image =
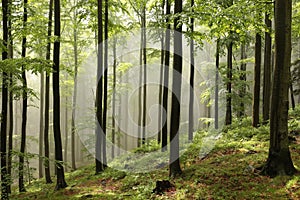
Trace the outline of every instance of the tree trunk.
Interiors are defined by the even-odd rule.
[[[23,84],[22,99],[22,118],[21,139],[20,151],[19,160],[19,192],[24,192],[26,191],[24,183],[24,158],[26,142],[26,135],[27,115],[27,88],[26,70],[24,66],[22,66],[22,80]],[[27,16],[28,18],[27,11],[27,0],[24,0],[24,4],[23,23],[23,29],[26,30]],[[25,35],[22,39],[22,52],[21,54],[22,58],[26,58],[26,50],[27,40]]]
[[[272,26],[271,28],[272,21],[270,20],[270,16],[267,12],[265,15],[265,22],[266,26],[268,29],[269,30],[265,32],[265,39],[264,58],[264,74],[263,94],[263,121],[264,123],[268,121],[269,120],[270,110],[270,105],[271,89],[270,91],[271,85],[271,50],[272,46],[271,30]]]
[[[103,133],[102,105],[103,99],[102,94],[103,96],[103,76],[102,78],[103,72],[103,30],[102,9],[102,0],[98,0],[98,43],[97,47],[98,49],[97,70],[97,80],[96,101],[96,143],[95,147],[96,157],[95,161],[96,163],[96,174],[98,174],[102,171],[104,170],[102,160],[102,154],[101,150],[102,150]]]
[[[233,42],[231,41],[227,47],[227,83],[227,87],[226,104],[226,112],[225,125],[230,125],[232,122],[232,86],[232,54]]]
[[[43,156],[44,132],[44,95],[45,81],[45,77],[44,72],[41,72],[40,87],[40,119],[39,136],[39,178],[42,178],[43,176]]]
[[[246,93],[246,79],[247,81],[246,73],[246,69],[247,65],[246,62],[242,61],[240,68],[240,78],[239,76],[242,86],[241,84],[241,88],[239,92],[240,102],[240,106],[238,114],[238,118],[239,116],[240,118],[245,116],[245,105],[244,100]],[[243,42],[241,46],[241,60],[245,60],[247,58],[246,51],[246,46],[244,42]]]
[[[260,83],[261,65],[261,37],[259,33],[256,34],[255,51],[255,58],[254,85],[253,103],[252,112],[252,126],[254,127],[258,127],[259,125],[259,111],[260,93]]]
[[[170,27],[171,29],[170,21],[168,16],[170,15],[171,5],[170,0],[166,0],[166,16],[167,14],[166,21],[167,27],[166,31],[165,44],[165,59],[164,72],[164,76],[163,81],[164,79],[163,90],[163,107],[162,122],[165,122],[163,123],[162,132],[162,151],[166,151],[167,149],[168,129],[168,97],[169,93],[168,89],[169,79],[169,75],[170,55]]]
[[[112,146],[112,158],[114,158],[115,154],[114,156],[115,151],[114,153],[115,147],[114,149],[115,137],[116,128],[115,123],[116,117],[115,119],[116,113],[116,103],[115,105],[116,99],[116,74],[117,62],[116,49],[116,45],[117,41],[118,40],[114,39],[113,48],[113,59],[114,57],[113,64],[113,85],[112,102],[112,141],[113,145]]]
[[[161,53],[160,70],[160,75],[159,90],[158,105],[159,103],[158,118],[158,132],[157,141],[159,145],[161,143],[162,129],[162,102],[163,82],[163,69],[165,52],[164,47],[164,31],[162,31],[161,36]],[[164,14],[165,0],[163,0],[162,3],[162,16],[164,16]]]
[[[45,89],[45,119],[44,126],[44,149],[45,159],[44,163],[45,169],[45,175],[46,183],[48,184],[52,183],[51,176],[50,177],[49,154],[49,102],[50,94],[49,96],[50,84],[50,79],[49,74],[50,73],[46,72]],[[48,38],[46,54],[46,60],[50,60],[51,42],[50,40],[52,27],[53,7],[53,0],[50,0],[49,5],[49,9],[48,28]]]
[[[190,82],[189,101],[189,126],[188,137],[189,141],[191,141],[193,140],[194,116],[193,118],[194,112],[193,113],[194,109],[194,41],[192,37],[190,43]],[[194,27],[194,19],[192,16],[190,19],[190,30],[193,38]],[[195,0],[191,0],[191,3],[192,11],[193,13],[194,1]]]
[[[64,147],[64,161],[67,162],[68,146],[68,97],[66,94],[65,99],[65,117],[64,122],[65,120],[65,125],[64,129],[65,127],[64,133],[65,131]],[[66,72],[66,81],[68,80],[68,76]],[[68,88],[68,87],[67,85],[65,88],[66,92]],[[66,170],[67,172],[67,167]]]
[[[56,188],[54,189],[58,190],[67,187],[67,185],[65,181],[64,172],[64,168],[62,162],[63,162],[62,147],[61,135],[60,124],[60,99],[59,76],[60,54],[60,40],[59,42],[60,36],[60,0],[55,0],[54,3],[54,16],[55,21],[54,34],[58,39],[54,42],[53,57],[53,64],[54,62],[53,68],[54,72],[53,73],[53,107],[53,124],[54,130],[55,152],[56,167],[57,175],[57,181]]]
[[[107,129],[106,131],[107,123],[107,108],[108,88],[108,22],[109,24],[108,17],[108,0],[105,0],[105,13],[104,32],[105,37],[104,46],[104,92],[103,101],[104,99],[103,106],[103,132],[102,149],[103,169],[107,168],[106,149],[106,135]]]
[[[146,4],[143,5],[142,22],[143,42],[143,67],[144,71],[143,76],[144,81],[143,90],[143,108],[142,127],[142,144],[145,144],[146,138],[146,124],[147,118],[146,120],[147,114],[147,62],[146,47],[147,43],[146,34]]]
[[[268,158],[266,163],[263,168],[262,173],[272,177],[279,175],[293,175],[296,171],[293,164],[289,150],[288,127],[288,101],[289,75],[289,70],[291,58],[291,24],[292,0],[277,0],[275,4],[275,67],[273,77],[273,82],[271,102],[270,125],[270,145]]]
[[[11,72],[9,75],[9,89],[10,87],[9,94],[9,117],[8,144],[7,171],[9,180],[11,183],[12,179],[11,175],[12,169],[12,160],[13,140],[13,129],[14,124],[13,117],[14,119],[13,102],[13,93],[12,89],[13,85],[13,77]],[[8,58],[12,59],[13,57],[13,46],[12,27],[12,22],[11,17],[8,17],[8,41],[9,39],[8,46]],[[12,10],[11,11],[12,1],[10,0],[7,2],[9,3],[8,12],[8,16],[11,16]],[[11,193],[11,184],[9,184],[8,187],[8,192]]]
[[[175,31],[174,36],[174,44],[173,67],[173,74],[172,97],[171,119],[170,140],[170,160],[169,171],[170,169],[169,176],[174,177],[182,173],[180,166],[179,155],[179,137],[180,115],[181,89],[182,59],[182,25],[180,22],[180,18],[176,17],[174,20],[174,27]],[[182,12],[182,0],[175,0],[175,4],[174,13],[175,15]]]
[[[219,66],[220,50],[220,40],[218,37],[216,44],[216,65],[215,82],[215,129],[218,129],[219,127]]]

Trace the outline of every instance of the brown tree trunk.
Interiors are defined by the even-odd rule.
[[[258,127],[259,125],[259,111],[260,93],[260,83],[261,65],[261,37],[258,32],[256,35],[255,50],[255,62],[254,81],[254,91],[253,98],[252,117],[252,126],[254,127]]]
[[[162,122],[164,122],[162,126],[162,151],[166,151],[167,149],[168,128],[168,97],[169,93],[168,89],[169,81],[169,75],[170,55],[170,27],[171,29],[170,21],[168,15],[170,15],[171,5],[170,0],[166,0],[166,16],[167,14],[166,21],[167,27],[166,31],[165,44],[165,55],[164,72],[164,76],[163,81],[164,79],[163,90],[163,107]]]
[[[289,76],[289,70],[291,58],[291,24],[292,2],[291,0],[277,0],[275,4],[275,67],[273,77],[273,82],[271,102],[270,127],[270,145],[268,158],[266,163],[263,168],[262,173],[272,177],[279,175],[293,175],[296,171],[292,161],[289,148],[288,129],[288,102]]]
[[[232,54],[233,42],[231,41],[227,47],[227,83],[227,87],[226,104],[226,112],[225,125],[230,125],[232,122]]]
[[[173,67],[173,74],[172,97],[171,117],[170,140],[170,155],[169,176],[174,177],[182,173],[180,166],[179,155],[179,137],[180,115],[181,89],[181,85],[182,79],[181,81],[182,67],[182,25],[180,22],[180,18],[177,16],[174,20],[174,27],[175,31],[174,36],[174,44]],[[182,0],[175,0],[174,14],[182,13]]]
[[[190,82],[189,101],[189,124],[188,137],[189,141],[192,141],[193,139],[194,119],[193,115],[194,115],[194,77],[194,40],[195,39],[191,38],[190,45]],[[194,29],[194,19],[192,16],[190,19],[190,30],[192,35],[193,35]],[[191,0],[191,3],[192,11],[193,13],[194,1],[195,0]]]
[[[44,136],[44,148],[45,159],[44,163],[45,167],[45,175],[46,183],[48,184],[52,183],[52,182],[50,174],[49,157],[50,159],[49,152],[49,102],[50,94],[49,96],[50,84],[50,76],[48,72],[46,72],[45,89],[45,109]],[[52,27],[53,9],[53,0],[49,0],[49,9],[48,28],[48,38],[46,54],[46,60],[50,60],[51,42],[50,40]]]
[[[267,12],[265,15],[265,23],[268,29],[269,30],[265,32],[265,39],[264,58],[264,77],[263,82],[264,80],[263,87],[263,121],[264,123],[268,121],[269,120],[270,112],[270,105],[271,89],[270,91],[271,85],[271,51],[272,45],[271,31],[271,27],[272,21],[270,20],[270,16]]]
[[[53,68],[54,72],[53,73],[53,107],[53,124],[54,130],[55,152],[56,167],[57,175],[57,179],[56,190],[62,189],[66,187],[67,187],[67,185],[65,181],[63,164],[60,162],[63,162],[62,147],[61,135],[60,124],[60,90],[59,82],[60,48],[60,40],[59,42],[61,28],[60,30],[60,0],[55,0],[54,3],[54,20],[55,18],[54,34],[58,39],[54,42],[53,57],[53,64],[54,62]]]
[[[245,115],[245,105],[244,100],[246,93],[246,78],[247,80],[246,73],[246,69],[247,65],[243,60],[240,68],[240,80],[242,84],[241,88],[239,92],[240,101],[240,106],[238,114],[238,117],[244,117]],[[247,59],[246,50],[246,45],[243,43],[241,46],[241,60]]]
[[[215,84],[215,116],[215,129],[218,129],[219,127],[219,68],[220,48],[220,40],[218,37],[216,44],[216,61]]]
[[[22,119],[21,138],[20,152],[19,159],[19,192],[24,192],[26,191],[24,183],[24,158],[26,142],[26,135],[27,115],[27,83],[25,67],[23,65],[22,68],[22,80],[23,84],[22,99]],[[26,29],[27,17],[27,0],[24,0],[24,5],[23,24],[23,29],[27,30]],[[26,49],[27,41],[26,36],[22,38],[22,58],[26,58]]]

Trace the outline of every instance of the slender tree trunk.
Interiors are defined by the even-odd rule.
[[[216,65],[215,82],[215,129],[218,129],[219,127],[219,66],[220,50],[220,40],[218,37],[216,44]]]
[[[168,93],[169,75],[170,55],[170,27],[171,29],[169,17],[166,17],[166,21],[167,27],[166,31],[165,44],[165,59],[164,72],[164,76],[163,81],[164,79],[163,90],[163,105],[162,120],[163,124],[162,131],[162,151],[166,151],[167,149],[168,129]],[[166,0],[166,14],[167,16],[170,15],[171,5],[170,0]]]
[[[52,183],[52,182],[50,174],[49,157],[50,159],[49,152],[49,102],[50,94],[49,96],[50,84],[50,76],[48,72],[46,72],[45,89],[45,109],[44,136],[44,148],[45,159],[44,163],[45,167],[45,176],[46,182],[47,184]],[[51,42],[50,40],[52,27],[53,9],[53,0],[50,0],[49,3],[49,9],[48,28],[48,38],[46,54],[46,60],[50,60]]]
[[[12,179],[11,177],[12,173],[12,160],[13,140],[13,128],[14,124],[13,117],[14,119],[13,100],[13,94],[12,90],[13,84],[13,77],[11,72],[9,75],[9,89],[10,87],[9,94],[9,117],[8,144],[8,155],[7,168],[8,176],[10,183],[11,183]],[[11,17],[8,17],[8,41],[9,39],[8,46],[8,58],[12,59],[13,57],[13,46],[12,27],[12,22]],[[8,16],[11,16],[12,10],[12,1],[10,0],[7,2],[9,3],[8,12]],[[8,185],[8,192],[11,193],[11,184],[9,184]]]
[[[97,81],[96,102],[96,143],[95,147],[96,157],[95,161],[96,163],[96,174],[99,174],[100,172],[104,170],[104,169],[102,161],[102,154],[101,150],[102,150],[103,133],[103,123],[102,114],[103,86],[103,76],[102,78],[103,72],[103,29],[102,10],[103,6],[102,5],[102,0],[98,0],[98,43],[97,47],[98,51],[97,68]]]
[[[105,39],[104,44],[104,92],[103,101],[104,99],[103,106],[103,132],[102,149],[103,167],[104,169],[107,168],[106,149],[106,135],[107,129],[106,131],[107,123],[107,108],[108,88],[108,22],[108,0],[105,0],[105,13],[104,32]]]
[[[225,125],[230,125],[232,122],[232,86],[232,54],[233,42],[231,41],[227,47],[227,83],[227,87],[226,104],[226,112]]]
[[[261,66],[261,37],[259,33],[256,34],[255,51],[255,62],[254,81],[254,94],[253,98],[252,117],[252,126],[254,127],[258,127],[259,125],[259,111],[260,93],[260,84]]]
[[[22,120],[21,139],[21,143],[19,159],[19,192],[24,192],[26,191],[24,183],[24,157],[26,145],[26,135],[27,115],[27,87],[26,70],[24,66],[22,66],[22,79],[23,83],[22,100]],[[23,29],[26,30],[27,16],[27,0],[24,0],[24,4],[23,23]],[[22,58],[26,58],[26,50],[27,40],[25,35],[22,39]]]
[[[165,39],[164,35],[165,35],[164,31],[162,31],[161,38],[161,54],[160,71],[160,75],[159,90],[159,94],[158,101],[159,105],[158,116],[158,132],[157,141],[159,145],[161,141],[162,131],[162,102],[163,82],[163,69],[165,52],[164,47],[164,39]],[[162,3],[162,16],[164,16],[164,14],[165,0],[163,0]]]
[[[113,61],[113,85],[112,102],[112,144],[113,142],[112,149],[112,158],[114,158],[115,154],[114,155],[115,151],[114,145],[115,141],[115,136],[116,128],[115,123],[116,117],[115,119],[116,113],[116,74],[117,62],[116,51],[116,47],[117,39],[114,39],[113,48],[113,56],[114,60]]]
[[[73,90],[72,109],[71,128],[71,164],[73,172],[75,169],[76,171],[76,165],[75,148],[75,144],[76,128],[75,121],[76,117],[76,113],[77,95],[77,88],[78,82],[77,84],[78,68],[78,35],[76,26],[74,26],[73,33],[74,44],[73,48],[74,54],[74,86]],[[77,9],[74,9],[74,23],[77,24]],[[77,0],[75,0],[74,5],[77,5]]]
[[[264,123],[269,120],[270,110],[270,105],[271,89],[270,91],[271,85],[271,51],[272,45],[271,31],[271,27],[272,21],[270,20],[270,16],[267,12],[265,15],[265,22],[266,26],[268,29],[265,33],[265,39],[264,58],[264,77],[263,82],[264,80],[263,87],[263,121]]]
[[[171,117],[170,140],[170,155],[169,176],[174,177],[182,173],[180,166],[179,155],[179,136],[180,114],[181,90],[181,85],[182,79],[181,81],[182,67],[182,25],[180,22],[180,18],[176,17],[174,20],[174,27],[175,31],[174,36],[174,46],[173,65],[173,69],[172,102]],[[175,0],[174,14],[182,13],[182,0]]]
[[[263,173],[272,177],[279,175],[293,175],[296,171],[292,161],[289,148],[288,129],[288,103],[289,75],[289,70],[291,58],[291,24],[292,2],[291,0],[277,0],[275,4],[275,67],[273,77],[273,82],[271,102],[270,125],[270,145],[268,158],[262,172]]]
[[[239,116],[240,118],[245,116],[245,105],[244,100],[246,92],[246,70],[247,64],[243,61],[242,62],[240,68],[240,78],[239,76],[242,85],[239,92],[240,102],[240,106],[238,114],[238,118]],[[241,46],[241,60],[244,60],[247,58],[246,51],[246,46],[244,42],[243,42]]]
[[[147,43],[146,32],[146,2],[143,6],[142,21],[143,42],[143,67],[144,71],[143,76],[144,81],[143,90],[143,110],[142,125],[143,129],[142,130],[142,144],[145,144],[146,138],[146,133],[147,109],[147,53],[146,48]]]
[[[45,77],[44,72],[41,72],[40,87],[40,117],[39,142],[39,178],[42,178],[43,176],[43,156],[44,132],[44,99]]]
[[[65,120],[65,125],[64,129],[65,127],[64,133],[65,131],[64,147],[64,161],[67,162],[68,146],[68,97],[66,94],[65,101],[65,117],[64,122]],[[68,76],[66,73],[66,81],[68,80]],[[66,92],[68,88],[68,87],[67,85],[65,88]],[[67,169],[66,170],[67,172]]]
[[[63,164],[60,162],[63,162],[62,147],[61,135],[60,124],[60,99],[59,76],[60,54],[60,30],[61,32],[60,25],[60,0],[55,0],[54,3],[54,12],[55,20],[54,35],[59,39],[54,42],[53,57],[53,64],[54,62],[53,71],[54,69],[53,76],[53,102],[54,106],[53,111],[53,124],[54,130],[55,152],[55,160],[58,162],[56,163],[57,179],[56,190],[62,189],[66,187],[67,187],[67,185],[65,181]]]
[[[143,31],[141,26],[141,33],[140,50],[140,61],[139,78],[139,82],[138,99],[138,134],[137,147],[140,147],[142,139],[142,86],[142,77],[143,73],[142,69],[143,61],[143,38],[144,36]],[[142,22],[142,19],[141,20]]]
[[[191,141],[193,140],[194,116],[193,118],[194,112],[194,41],[192,37],[190,43],[190,82],[189,101],[189,133],[188,137],[189,141]],[[192,16],[190,19],[190,30],[193,38],[194,27],[194,19]],[[195,0],[191,0],[191,3],[192,11],[193,13],[194,1]]]

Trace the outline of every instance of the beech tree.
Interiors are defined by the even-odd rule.
[[[61,136],[60,123],[60,96],[59,79],[60,51],[60,30],[61,32],[60,25],[60,0],[54,0],[54,20],[55,24],[54,29],[54,35],[57,37],[54,43],[53,56],[53,64],[54,62],[53,69],[53,103],[54,107],[53,112],[53,123],[54,131],[55,151],[56,169],[57,177],[57,181],[55,189],[58,190],[67,187],[67,185],[65,181],[63,162],[62,146]]]
[[[289,69],[291,61],[291,24],[292,4],[292,0],[276,0],[275,5],[275,67],[273,77],[273,82],[271,102],[270,125],[270,144],[268,158],[262,170],[263,173],[272,177],[279,175],[290,175],[295,174],[296,170],[293,164],[289,148],[288,129],[288,106],[289,102],[288,97],[288,93],[290,77]]]

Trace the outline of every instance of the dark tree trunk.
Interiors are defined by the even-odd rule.
[[[189,141],[191,141],[193,140],[194,116],[193,118],[194,112],[194,90],[194,41],[192,37],[190,43],[190,82],[189,101],[189,124],[188,137]],[[193,38],[194,27],[194,19],[192,16],[190,19],[190,30]],[[194,1],[195,0],[191,0],[191,3],[192,11],[193,13]]]
[[[170,155],[169,176],[174,177],[182,173],[180,166],[179,155],[179,137],[180,115],[181,88],[182,60],[182,25],[180,22],[180,18],[176,17],[174,20],[174,27],[175,31],[174,36],[174,51],[173,70],[173,74],[172,97],[171,119],[170,140]],[[182,13],[182,0],[175,0],[175,5],[174,14]]]
[[[169,93],[168,89],[169,79],[169,75],[170,55],[170,27],[171,29],[170,21],[168,15],[170,15],[171,5],[170,1],[166,0],[166,16],[167,14],[166,21],[167,27],[166,31],[165,44],[165,53],[164,72],[164,76],[163,81],[164,79],[163,90],[163,107],[162,118],[162,122],[164,122],[162,125],[162,151],[166,151],[167,149],[168,128],[168,97]]]
[[[9,117],[8,144],[7,171],[9,180],[11,183],[12,165],[12,159],[13,141],[13,128],[14,124],[13,117],[14,119],[13,102],[13,93],[12,89],[13,85],[13,77],[11,72],[9,75],[9,89],[10,87],[9,94]],[[11,17],[8,17],[8,41],[9,39],[8,46],[8,58],[12,59],[13,57],[13,46],[12,27],[12,22]],[[12,1],[10,0],[8,2],[8,16],[11,16],[12,10]],[[9,184],[8,187],[8,192],[11,193],[11,184]]]
[[[142,78],[143,70],[142,72],[143,56],[143,32],[141,27],[141,33],[140,50],[140,56],[139,77],[139,81],[138,98],[138,132],[137,147],[140,147],[141,143],[142,133],[142,86]],[[113,141],[114,143],[114,140]]]
[[[7,72],[3,71],[2,74],[2,101],[1,122],[1,131],[0,135],[1,141],[0,147],[1,163],[1,199],[5,200],[9,198],[8,195],[10,182],[8,182],[6,160],[7,152],[6,148],[7,136],[7,123],[8,95],[8,91],[6,83],[7,83]],[[7,50],[8,42],[8,2],[7,0],[3,0],[2,3],[2,7],[3,33],[3,37],[2,44],[5,50],[6,48]],[[4,60],[8,58],[8,53],[6,50],[2,51],[2,60]]]
[[[65,133],[64,137],[65,135],[64,142],[64,153],[63,157],[65,162],[67,162],[68,158],[67,160],[68,150],[68,128],[69,130],[68,123],[68,116],[69,114],[68,109],[68,105],[69,99],[67,95],[65,97],[65,115],[64,124],[65,122],[64,130],[65,128],[64,133]],[[66,73],[65,78],[66,82],[68,79],[68,73]],[[65,88],[66,92],[68,90],[68,86],[66,84]],[[67,172],[67,167],[66,170]]]
[[[247,65],[246,62],[242,61],[240,68],[240,78],[239,76],[242,85],[241,86],[239,93],[240,101],[240,106],[238,114],[238,118],[239,116],[240,118],[245,116],[245,105],[244,100],[246,93],[246,79],[247,81],[246,73],[246,69]],[[241,46],[241,60],[245,60],[247,58],[246,51],[246,46],[244,42]]]
[[[67,185],[65,181],[63,164],[60,162],[63,162],[62,147],[61,135],[60,124],[60,99],[59,76],[60,54],[60,40],[59,42],[60,36],[60,0],[55,0],[54,3],[54,18],[55,20],[54,35],[59,39],[54,42],[53,57],[53,63],[54,61],[53,70],[54,70],[53,75],[53,110],[53,124],[54,130],[55,152],[56,167],[57,175],[57,181],[56,188],[54,189],[58,190],[67,187]]]
[[[215,129],[218,129],[219,127],[219,66],[220,50],[220,40],[218,37],[216,44],[216,65],[215,82]]]
[[[296,171],[292,161],[289,149],[288,128],[288,103],[289,75],[289,70],[291,58],[291,24],[292,0],[277,0],[275,4],[275,67],[273,77],[273,82],[271,102],[270,125],[270,145],[268,159],[261,173],[274,177],[278,175],[293,175]]]
[[[252,117],[252,126],[254,127],[258,127],[259,125],[259,111],[260,93],[260,83],[261,65],[261,37],[259,33],[256,34],[255,51],[255,60],[254,79],[254,91],[253,98]]]
[[[77,95],[77,88],[78,82],[77,84],[78,68],[78,35],[76,26],[74,26],[73,32],[74,44],[73,48],[74,54],[74,79],[73,77],[74,83],[73,91],[72,108],[71,128],[71,162],[72,170],[76,170],[76,165],[75,150],[75,146],[76,128],[75,121],[76,117],[76,113]],[[77,16],[77,9],[74,9],[74,20],[75,24],[79,23],[77,21],[78,14]],[[77,0],[76,3],[77,5]]]
[[[147,57],[146,52],[147,54],[146,47],[147,42],[146,37],[146,4],[143,5],[142,22],[143,41],[143,77],[144,81],[143,90],[143,107],[142,126],[142,144],[145,144],[146,138],[146,125],[147,107]]]
[[[232,41],[228,44],[227,49],[227,83],[227,87],[226,104],[226,112],[225,125],[230,125],[232,122],[232,53],[233,43]]]
[[[158,101],[159,105],[158,116],[158,134],[157,139],[159,145],[161,141],[162,131],[162,102],[163,82],[163,69],[165,52],[164,47],[164,43],[165,35],[163,31],[162,30],[161,37],[161,53],[160,70],[160,75],[159,90],[159,94]],[[162,3],[162,16],[164,16],[164,14],[165,0],[163,0]]]
[[[103,76],[102,78],[103,72],[103,27],[102,10],[103,6],[102,5],[102,0],[98,0],[98,43],[97,47],[98,51],[97,68],[97,80],[96,101],[96,143],[95,147],[96,157],[95,161],[96,163],[96,174],[98,174],[102,171],[104,170],[102,160],[101,150],[102,150],[103,132],[102,108],[103,98]]]
[[[19,192],[24,192],[26,191],[24,183],[24,158],[26,142],[26,135],[27,115],[27,83],[25,67],[23,65],[22,68],[22,80],[23,84],[22,99],[22,119],[21,138],[21,143],[19,159]],[[24,0],[24,4],[23,23],[23,28],[26,29],[27,17],[27,0]],[[26,36],[22,38],[22,50],[21,54],[22,58],[26,58],[26,49],[27,41]]]
[[[114,60],[113,61],[113,85],[112,102],[112,143],[114,144],[115,142],[115,136],[116,128],[115,123],[116,117],[115,119],[116,111],[116,104],[115,106],[116,98],[116,70],[117,64],[116,49],[116,45],[117,41],[118,40],[114,39],[113,48],[113,56]],[[112,147],[112,158],[114,158],[114,151],[115,149],[113,144]]]
[[[44,97],[45,81],[45,77],[44,72],[41,72],[40,87],[40,114],[39,139],[39,165],[38,170],[39,174],[39,178],[42,178],[43,176],[43,156],[44,132]]]
[[[49,154],[49,102],[50,94],[49,96],[50,84],[50,76],[48,72],[46,73],[45,88],[45,109],[44,136],[44,148],[45,159],[44,163],[45,167],[45,175],[46,183],[48,184],[52,183],[51,176],[50,177]],[[50,40],[52,27],[53,9],[53,0],[50,0],[49,5],[49,9],[48,28],[48,38],[46,54],[46,60],[50,60],[51,42]]]
[[[264,80],[263,87],[263,121],[264,123],[268,121],[269,120],[270,110],[270,105],[271,89],[270,91],[271,85],[271,50],[272,46],[271,30],[272,21],[270,20],[270,16],[267,12],[265,15],[265,22],[266,26],[268,29],[269,30],[265,32],[265,39],[264,58],[264,77],[263,82]]]
[[[107,166],[106,151],[106,135],[107,129],[106,131],[107,121],[107,107],[108,87],[108,22],[108,0],[105,0],[105,16],[104,33],[105,37],[104,46],[104,92],[103,101],[104,99],[103,106],[103,134],[104,132],[102,143],[102,152],[103,166],[104,170]]]

